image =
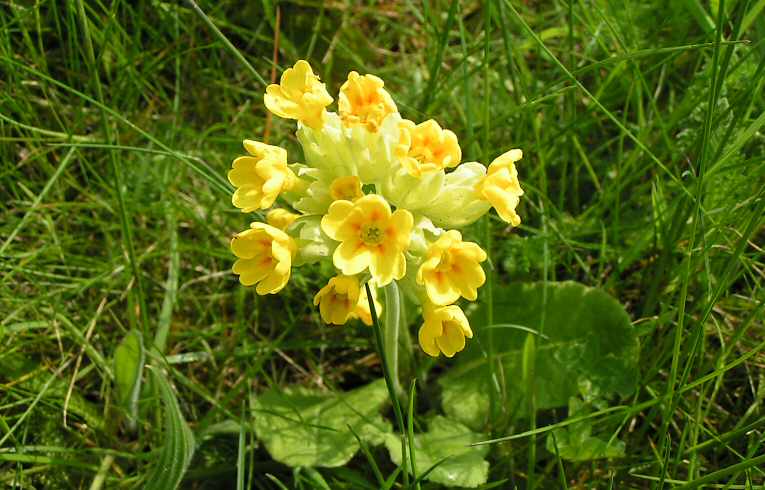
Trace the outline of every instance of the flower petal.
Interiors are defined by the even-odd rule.
[[[370,265],[370,253],[364,243],[359,240],[342,242],[335,250],[333,257],[333,262],[336,267],[341,270],[344,275],[354,275],[360,273]]]

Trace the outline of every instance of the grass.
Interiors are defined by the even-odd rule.
[[[294,471],[271,460],[247,428],[247,408],[262,389],[297,384],[324,390],[348,390],[384,375],[370,329],[324,327],[310,301],[330,270],[300,268],[280,295],[261,297],[239,286],[230,269],[229,236],[245,226],[245,218],[231,206],[225,175],[244,138],[267,139],[300,156],[289,122],[268,117],[262,105],[263,84],[300,57],[310,60],[334,94],[350,69],[382,76],[404,116],[416,121],[432,117],[457,133],[466,160],[487,161],[510,147],[522,147],[523,225],[511,233],[493,217],[470,232],[492,253],[489,289],[513,281],[570,279],[604,289],[626,306],[642,342],[640,386],[634,396],[590,417],[597,424],[618,417],[627,452],[624,458],[583,463],[564,462],[544,449],[544,434],[565,421],[562,412],[539,412],[533,424],[492,420],[491,470],[490,479],[505,488],[755,488],[765,485],[764,454],[765,340],[763,280],[765,231],[765,2],[761,0],[650,2],[390,2],[377,5],[348,2],[188,2],[4,2],[0,17],[0,483],[17,488],[139,488],[161,444],[162,406],[153,396],[142,400],[142,421],[132,433],[117,414],[111,358],[128,331],[136,329],[165,356],[182,411],[199,443],[183,488],[374,488],[395,469],[381,448],[367,447],[344,468]],[[437,376],[450,362],[429,362],[417,353],[417,403],[408,409],[409,431],[438,406]]]

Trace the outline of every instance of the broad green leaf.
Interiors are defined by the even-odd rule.
[[[584,420],[562,428],[554,430],[554,438],[552,433],[548,434],[546,441],[546,449],[554,455],[557,443],[558,454],[561,458],[572,461],[584,461],[596,459],[624,457],[625,451],[625,443],[617,439],[603,438],[592,435],[592,420]],[[572,397],[569,403],[569,417],[579,417],[593,411],[588,409],[588,405],[577,397]],[[606,408],[603,406],[595,408]]]
[[[163,405],[163,411],[165,415],[164,442],[157,461],[153,467],[148,477],[144,488],[148,490],[173,490],[177,488],[191,461],[195,448],[195,443],[193,435],[182,415],[176,397],[164,375],[152,368],[152,378],[158,389]]]
[[[259,396],[255,405],[255,432],[275,460],[290,466],[327,467],[342,466],[350,460],[359,448],[358,442],[348,427],[350,425],[359,437],[370,444],[379,444],[383,442],[384,434],[390,431],[390,424],[380,416],[379,411],[388,399],[387,389],[382,379],[363,387],[346,393],[329,394],[301,388],[295,388],[279,391],[272,389]]]
[[[523,351],[528,334],[518,326],[542,333],[535,341],[534,389],[537,409],[544,409],[566,406],[570,397],[576,395],[579,382],[588,382],[600,393],[626,396],[633,392],[637,383],[639,345],[628,315],[618,302],[602,291],[573,282],[562,282],[545,284],[541,283],[517,284],[495,288],[493,333],[495,357],[504,372],[497,373],[498,383],[504,381],[506,388],[505,409],[517,416],[527,416],[527,388],[524,384]],[[443,390],[442,404],[446,414],[476,430],[484,428],[488,415],[490,378],[486,354],[481,350],[486,333],[484,312],[480,310],[470,318],[476,334],[465,351],[459,355],[457,365],[440,380]]]
[[[489,445],[469,446],[475,442],[484,440],[487,436],[472,431],[467,427],[457,422],[441,416],[436,416],[428,423],[429,431],[421,434],[416,434],[414,438],[415,452],[418,475],[424,474],[434,465],[438,464],[424,479],[447,486],[475,488],[487,482],[488,477],[489,463],[484,459],[489,451]],[[387,434],[385,441],[386,446],[394,463],[398,465],[402,463],[400,434]]]
[[[141,388],[141,378],[145,357],[142,335],[138,330],[131,330],[117,347],[114,354],[114,369],[117,397],[120,404],[125,410],[131,425],[135,424],[138,408],[138,400]]]

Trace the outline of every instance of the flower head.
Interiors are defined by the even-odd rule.
[[[296,119],[313,128],[318,128],[322,126],[326,107],[333,102],[333,98],[328,93],[325,86],[313,72],[309,64],[303,60],[298,60],[293,68],[286,69],[282,75],[279,84],[272,84],[267,87],[264,102],[269,111],[278,116],[291,119]]]
[[[271,207],[281,192],[290,190],[297,183],[298,179],[288,166],[286,149],[250,140],[244,140],[244,147],[250,155],[236,158],[228,175],[229,181],[237,188],[232,197],[232,203],[243,212],[250,212]]]
[[[233,266],[233,272],[239,275],[240,282],[247,287],[256,284],[256,292],[261,295],[276,293],[285,286],[290,276],[293,255],[296,251],[296,246],[294,240],[281,230],[267,224],[256,222],[251,224],[251,228],[234,236],[231,242],[231,249],[238,259]]]
[[[460,232],[455,230],[450,230],[443,234],[433,243],[429,246],[424,260],[417,273],[417,283],[425,286],[429,300],[436,305],[448,305],[456,301],[461,296],[471,301],[477,300],[477,290],[485,281],[485,274],[479,263],[487,259],[486,253],[476,244],[471,242],[463,242]]]
[[[458,352],[465,348],[465,338],[472,338],[472,331],[466,317],[460,308],[455,305],[436,307],[425,305],[424,310],[424,322],[419,331],[419,343],[424,352],[431,356],[436,357],[441,353],[448,357],[452,357]]]
[[[520,216],[516,213],[515,209],[519,203],[521,197],[524,193],[520,186],[515,162],[522,158],[522,151],[518,149],[513,149],[496,158],[489,167],[487,174],[476,186],[476,191],[496,209],[501,219],[513,226],[518,226],[521,222]]]
[[[354,201],[363,196],[361,180],[356,176],[346,176],[334,179],[330,186],[330,195],[333,200],[341,200]]]
[[[349,72],[347,81],[341,86],[338,101],[338,107],[340,116],[346,126],[365,125],[369,131],[376,132],[385,118],[390,114],[397,112],[397,107],[388,92],[383,89],[384,83],[381,79],[373,75],[359,75],[356,71]]]
[[[413,216],[408,210],[398,209],[392,213],[389,203],[379,195],[371,194],[363,197],[354,202],[343,200],[334,201],[321,222],[321,228],[331,239],[340,242],[333,255],[333,264],[346,275],[355,275],[368,268],[377,285],[382,286],[389,284],[392,280],[402,278],[406,271],[406,263],[404,253],[408,246],[413,225]]]
[[[339,275],[330,279],[327,285],[322,288],[314,297],[314,305],[319,305],[321,317],[325,323],[339,325],[345,324],[358,305],[360,294],[360,288],[358,279],[350,276]]]
[[[456,135],[450,130],[442,129],[436,121],[432,119],[416,125],[412,121],[406,120],[401,121],[400,126],[401,134],[397,151],[401,163],[410,175],[418,177],[425,173],[435,172],[459,165],[461,158],[461,152]]]
[[[308,63],[302,60],[283,72],[279,84],[268,85],[263,102],[274,115],[298,120],[296,134],[305,162],[288,164],[286,150],[249,140],[244,142],[248,155],[235,159],[228,178],[236,188],[231,202],[244,212],[267,210],[266,220],[235,236],[230,245],[237,259],[232,268],[242,284],[255,287],[258,294],[277,293],[287,284],[293,267],[331,261],[336,274],[313,297],[324,322],[339,325],[356,318],[372,326],[372,308],[379,314],[382,308],[373,289],[369,298],[361,280],[380,288],[397,280],[402,292],[422,306],[424,320],[419,332],[419,342],[427,355],[453,357],[473,335],[466,316],[454,303],[462,298],[473,302],[486,279],[482,266],[488,255],[475,243],[463,241],[460,231],[495,207],[500,217],[516,226],[521,221],[515,211],[522,193],[515,164],[522,156],[521,150],[512,150],[495,159],[488,168],[479,162],[461,163],[462,153],[456,135],[431,119],[419,124],[403,119],[380,77],[350,72],[339,90],[337,112],[326,109],[334,101]],[[289,207],[269,210],[278,199]]]
[[[277,208],[268,212],[266,216],[266,222],[270,225],[283,231],[287,229],[299,216],[299,215],[290,212],[282,208]]]

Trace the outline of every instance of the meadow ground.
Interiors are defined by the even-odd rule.
[[[511,230],[492,214],[465,233],[490,251],[490,286],[479,299],[514,284],[571,280],[602,289],[625,307],[641,345],[636,386],[630,394],[604,393],[585,418],[584,437],[596,444],[623,441],[623,450],[590,460],[573,441],[574,454],[550,450],[548,432],[567,420],[567,407],[533,410],[533,416],[492,409],[478,439],[516,437],[488,445],[488,488],[760,488],[765,482],[765,339],[763,303],[765,196],[765,1],[761,0],[409,2],[203,2],[199,3],[43,1],[0,3],[0,486],[15,488],[138,488],[178,469],[164,459],[183,460],[190,433],[197,443],[181,488],[376,488],[397,469],[385,447],[368,444],[342,467],[293,469],[275,461],[253,429],[256,402],[267,390],[297,385],[324,394],[353,390],[383,377],[371,329],[358,325],[325,327],[310,300],[331,274],[327,267],[297,269],[281,294],[259,297],[236,281],[228,244],[232,234],[247,227],[246,217],[232,207],[226,173],[245,138],[267,140],[300,155],[290,122],[268,116],[261,101],[265,85],[298,59],[308,59],[334,95],[350,69],[381,76],[405,117],[420,121],[433,117],[458,135],[465,160],[489,161],[509,148],[523,148],[524,158],[518,165],[525,194],[519,209],[524,224]],[[443,382],[459,360],[430,360],[416,348],[403,377],[417,379],[411,430],[419,433],[441,408]],[[131,331],[142,332],[147,351],[133,429],[114,385],[116,348]],[[491,329],[475,319],[476,343],[520,333],[512,329]],[[389,404],[380,412],[395,426]],[[421,488],[442,488],[435,482],[417,482]]]

